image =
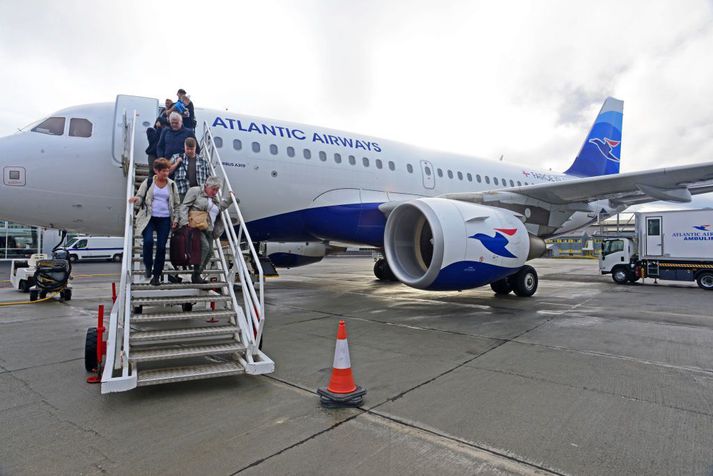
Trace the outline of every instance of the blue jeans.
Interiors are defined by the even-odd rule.
[[[153,270],[153,276],[160,279],[164,267],[166,251],[166,245],[171,227],[171,222],[170,217],[152,217],[143,231],[143,260],[146,270]],[[153,234],[155,230],[157,236],[156,257],[154,262],[153,255]]]

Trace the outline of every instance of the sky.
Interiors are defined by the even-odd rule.
[[[0,116],[0,137],[68,105],[113,101],[118,93],[171,99],[179,87],[189,91],[196,107],[227,109],[233,112],[323,126],[443,150],[527,165],[565,171],[575,156],[606,96],[625,100],[621,171],[713,161],[713,0],[572,2],[568,0],[514,1],[329,0],[285,1],[180,1],[0,0],[0,90],[4,91]]]

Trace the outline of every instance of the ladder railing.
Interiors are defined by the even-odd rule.
[[[106,362],[102,377],[102,385],[113,380],[119,380],[124,381],[136,378],[130,374],[130,345],[129,338],[130,334],[131,288],[134,233],[134,205],[128,201],[134,196],[135,168],[134,151],[135,133],[137,113],[133,111],[129,121],[125,123],[126,135],[124,158],[124,164],[129,164],[126,169],[127,180],[125,200],[125,210],[124,243],[122,261],[122,269],[119,288],[119,299],[115,302],[111,312],[108,333]],[[117,389],[132,388],[136,383],[118,383]],[[121,377],[113,378],[114,369],[121,369]]]
[[[243,308],[246,315],[249,332],[246,340],[252,350],[248,354],[248,359],[253,354],[258,354],[258,349],[261,341],[265,320],[264,291],[264,275],[257,251],[255,249],[225,169],[218,153],[210,127],[205,121],[203,127],[203,136],[201,140],[201,153],[208,163],[212,174],[223,179],[224,187],[220,196],[231,195],[234,199],[230,207],[221,213],[224,222],[229,245],[234,257],[231,276],[238,275],[240,282],[244,304]],[[243,253],[243,244],[251,256],[257,274],[255,283]],[[237,219],[237,224],[233,226],[229,211],[233,212]],[[225,259],[220,246],[221,258]]]

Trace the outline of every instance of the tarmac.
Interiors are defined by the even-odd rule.
[[[97,305],[111,306],[111,281],[118,281],[120,266],[103,262],[76,265],[73,300],[0,308],[0,474],[344,474],[713,474],[713,294],[686,283],[615,285],[609,277],[598,275],[596,260],[534,260],[540,276],[539,290],[533,298],[496,297],[488,287],[454,293],[418,291],[397,283],[376,282],[371,258],[344,257],[282,272],[267,283],[267,320],[263,350],[276,362],[276,372],[268,376],[245,376],[144,387],[121,394],[101,395],[99,386],[85,383],[83,352],[85,330],[96,323]],[[360,408],[324,409],[315,391],[329,381],[338,321],[346,320],[355,382],[369,390]],[[0,302],[27,298],[0,281]],[[7,279],[8,265],[0,265],[0,280]]]

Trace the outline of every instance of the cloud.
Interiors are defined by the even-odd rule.
[[[556,0],[548,2],[396,1],[216,2],[127,0],[119,3],[76,0],[15,2],[5,7],[0,22],[0,57],[5,69],[0,78],[0,88],[5,92],[0,120],[0,136],[70,104],[111,101],[117,93],[171,98],[179,86],[188,89],[198,107],[228,108],[236,112],[321,125],[448,151],[496,159],[503,153],[506,161],[563,170],[570,165],[606,95],[625,100],[622,170],[629,170],[713,160],[713,63],[709,59],[713,35],[713,10],[711,1],[691,0],[676,5],[664,0],[584,3]]]

